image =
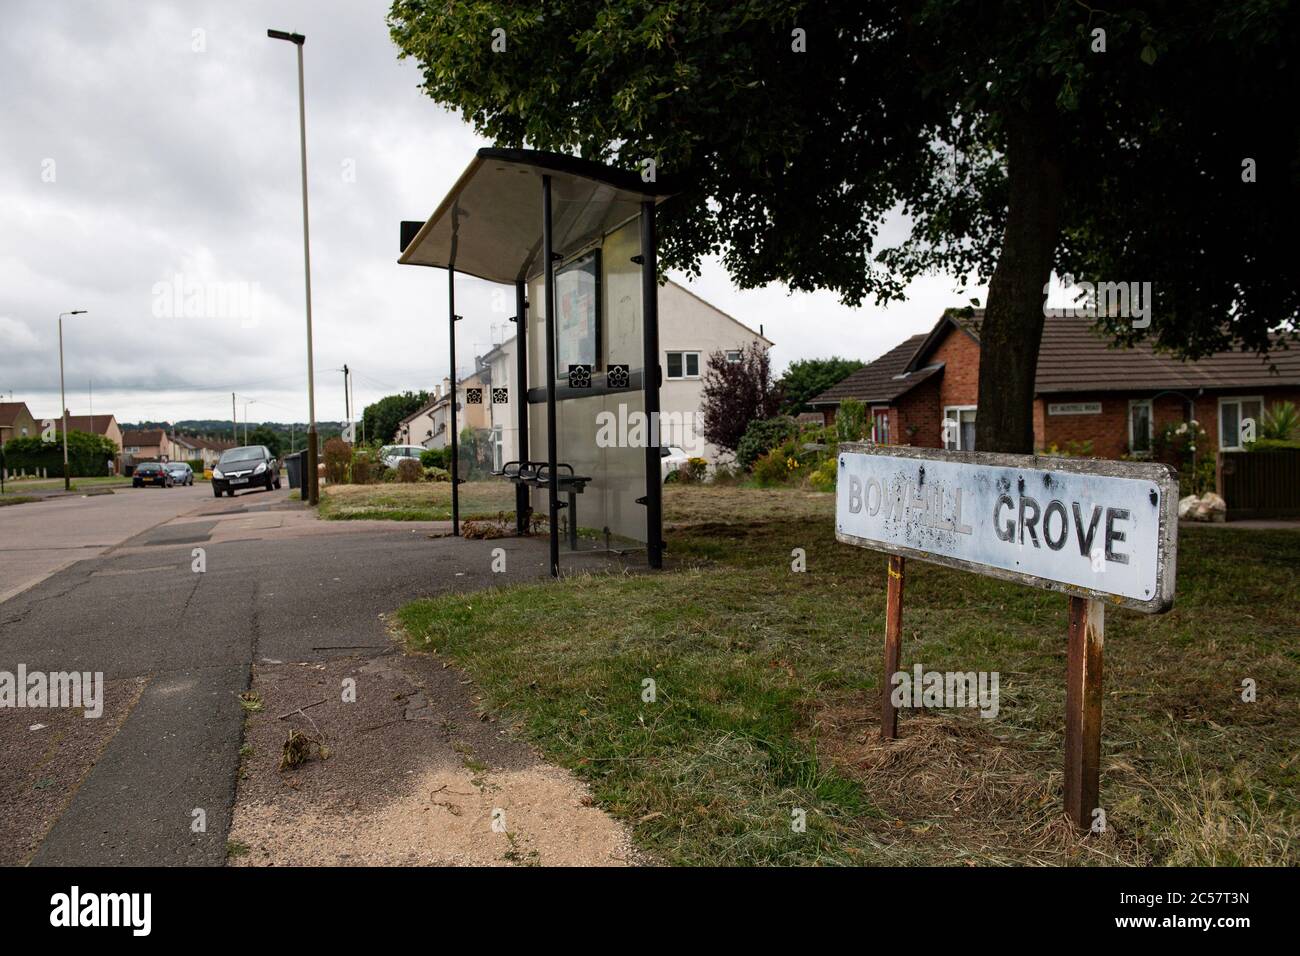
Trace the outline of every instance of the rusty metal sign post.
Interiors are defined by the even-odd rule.
[[[1162,464],[960,452],[848,442],[840,445],[835,534],[840,542],[889,553],[881,737],[897,737],[897,711],[889,688],[900,664],[905,567],[908,557],[1064,593],[1069,597],[1065,746],[1065,811],[1079,828],[1090,830],[1098,807],[1105,605],[1109,604],[1160,614],[1172,608],[1176,574],[1178,484],[1174,471]]]

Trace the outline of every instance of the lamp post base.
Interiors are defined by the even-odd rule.
[[[314,426],[309,428],[307,438],[307,473],[304,485],[308,495],[309,504],[316,506],[319,502],[318,447],[318,435]]]

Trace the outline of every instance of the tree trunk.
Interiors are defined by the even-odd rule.
[[[1044,96],[1040,108],[1007,114],[1008,215],[1000,255],[991,280],[980,336],[981,347],[976,428],[976,450],[992,452],[1033,453],[1033,408],[1035,375],[1044,320],[1044,288],[1050,279],[1053,255],[1058,236],[1063,192],[1062,161],[1051,99]]]

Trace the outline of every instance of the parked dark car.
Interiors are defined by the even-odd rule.
[[[132,478],[133,487],[143,487],[147,485],[156,485],[164,487],[170,487],[174,486],[174,480],[163,464],[156,462],[146,462],[135,465]]]
[[[182,485],[193,485],[194,479],[194,474],[189,464],[185,462],[170,462],[165,467],[175,483]]]
[[[213,470],[212,485],[214,496],[220,497],[223,492],[233,497],[236,491],[259,487],[268,490],[281,488],[278,460],[265,446],[246,446],[226,450]]]

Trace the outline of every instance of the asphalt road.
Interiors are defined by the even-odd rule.
[[[0,708],[0,746],[10,763],[0,801],[3,832],[30,832],[34,852],[0,862],[58,865],[224,864],[244,716],[240,701],[255,661],[313,661],[392,648],[383,615],[418,597],[545,576],[545,546],[532,539],[473,541],[443,537],[444,523],[323,522],[281,490],[217,499],[202,485],[191,488],[126,490],[114,495],[26,504],[0,509],[0,547],[13,559],[0,567],[0,591],[22,589],[0,605],[0,671],[102,671],[110,693],[139,695],[138,701],[111,700],[106,710],[125,714],[118,726],[79,717],[41,728],[39,711]],[[507,574],[493,574],[491,552],[498,546],[507,550]],[[205,570],[195,571],[195,548],[201,549]],[[31,797],[40,789],[45,810]]]

